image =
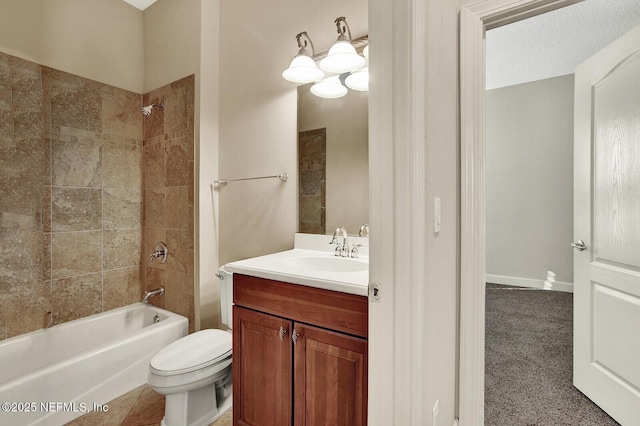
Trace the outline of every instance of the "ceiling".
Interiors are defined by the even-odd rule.
[[[640,0],[586,0],[579,3],[488,31],[486,35],[486,89],[492,89],[574,73],[575,67],[614,40],[640,23]]]
[[[141,10],[145,9],[157,1],[158,0],[122,0],[128,3]]]

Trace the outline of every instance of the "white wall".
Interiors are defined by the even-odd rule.
[[[318,51],[327,50],[337,36],[335,18],[345,15],[355,38],[367,34],[367,3],[363,0],[344,2],[333,0],[329,2],[280,0],[266,2],[253,0],[221,2],[220,70],[220,177],[229,179],[269,175],[285,172],[291,177],[287,183],[272,179],[230,183],[217,189],[220,197],[220,264],[236,260],[291,248],[297,227],[297,141],[296,114],[297,106],[296,85],[283,79],[280,75],[297,53],[295,37],[298,32],[307,31]]]
[[[430,424],[435,400],[439,401],[439,411],[438,424],[448,425],[453,423],[456,407],[456,363],[458,319],[457,310],[459,235],[459,125],[458,121],[459,83],[459,27],[458,23],[461,4],[471,2],[467,0],[439,0],[426,3],[422,12],[424,19],[424,28],[416,30],[415,39],[419,40],[423,33],[425,40],[423,45],[419,42],[425,53],[425,73],[419,75],[425,86],[424,98],[417,98],[414,102],[424,102],[425,123],[424,136],[425,204],[425,234],[424,285],[424,298],[421,306],[424,311],[425,330],[422,336],[425,352],[424,369],[415,373],[419,375],[418,380],[427,384],[424,397],[426,402],[422,408],[424,424]],[[433,233],[434,213],[434,197],[442,198],[442,229],[438,235]]]
[[[152,90],[189,75],[194,74],[199,75],[200,61],[201,20],[201,1],[160,0],[144,10],[144,94]],[[196,93],[198,93],[198,79],[196,75]]]
[[[219,176],[218,168],[219,86],[219,31],[220,27],[219,16],[219,0],[202,0],[201,15],[200,92],[196,94],[200,100],[199,126],[200,130],[199,142],[196,146],[196,169],[197,183],[196,198],[199,230],[196,234],[197,253],[196,258],[196,269],[199,275],[200,297],[200,319],[202,328],[219,327],[219,289],[218,280],[215,276],[219,255],[219,236],[218,231],[219,203],[217,193],[212,190],[211,183]]]
[[[548,269],[557,274],[556,280],[565,283],[573,283],[573,254],[571,246],[573,227],[573,74],[554,78],[487,91],[486,100],[486,249],[488,282],[530,286],[543,284]]]
[[[471,1],[457,0],[371,0],[370,5],[370,121],[371,247],[370,281],[382,284],[382,303],[370,303],[369,340],[370,344],[369,421],[371,425],[432,425],[432,410],[438,402],[437,425],[452,425],[457,412],[457,389],[459,253],[460,210],[459,203],[459,27],[460,6]],[[441,232],[434,233],[434,197],[440,197],[442,204]]]
[[[143,43],[142,12],[122,1],[50,0],[0,0],[0,51],[43,65],[138,93],[143,93]]]

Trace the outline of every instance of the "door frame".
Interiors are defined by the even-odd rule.
[[[460,327],[459,354],[459,426],[483,424],[484,413],[485,289],[486,261],[485,244],[485,72],[485,31],[577,3],[583,0],[485,0],[461,8],[460,17],[460,183],[460,209]]]

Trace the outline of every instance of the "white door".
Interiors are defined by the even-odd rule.
[[[640,25],[602,50],[578,67],[575,74],[574,239],[585,242],[586,250],[575,249],[574,258],[574,385],[622,425],[640,425]]]

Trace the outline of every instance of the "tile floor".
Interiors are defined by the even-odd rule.
[[[117,425],[130,426],[159,426],[164,415],[165,397],[155,392],[147,385],[143,385],[117,398],[106,404],[109,408],[109,411],[105,413],[99,412],[91,412],[68,423],[67,426],[113,426]],[[232,410],[230,410],[221,417],[209,426],[231,426],[233,422]]]

